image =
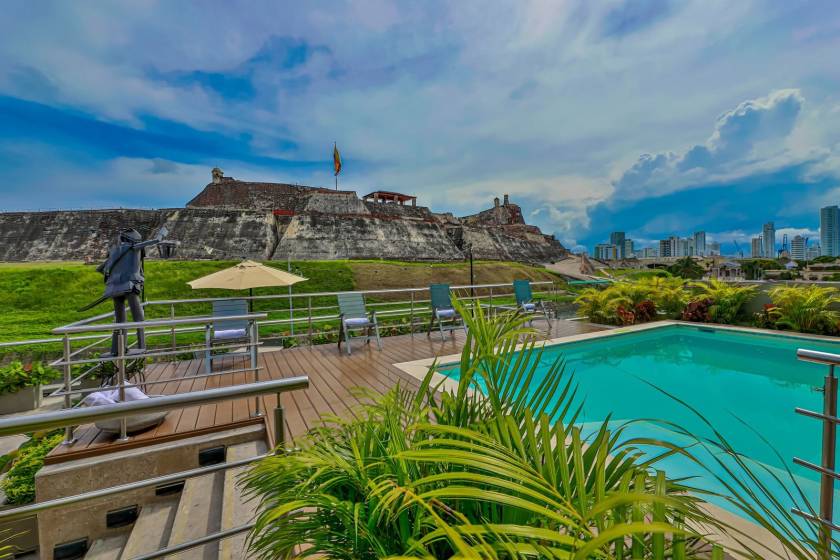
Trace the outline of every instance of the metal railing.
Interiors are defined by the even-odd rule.
[[[283,416],[280,395],[285,392],[308,388],[308,376],[299,376],[290,378],[163,396],[156,398],[107,405],[8,418],[0,420],[0,436],[33,432],[117,418],[124,418],[136,414],[163,411],[215,403],[238,398],[256,398],[268,394],[277,394],[276,416],[282,420]],[[266,454],[245,459],[197,468],[148,479],[63,497],[0,511],[0,522],[8,522],[30,517],[42,512],[128,491],[178,482],[186,479],[247,465],[270,455]],[[207,543],[217,541],[250,530],[253,526],[253,522],[213,533],[161,550],[138,557],[133,560],[160,558]],[[275,443],[278,448],[285,449],[285,429],[282,421],[275,426]]]
[[[821,560],[830,560],[832,556],[832,532],[840,529],[833,519],[834,499],[834,481],[840,479],[840,475],[836,470],[836,435],[837,425],[840,421],[837,414],[837,403],[838,381],[835,375],[835,367],[840,364],[840,355],[818,351],[803,349],[797,349],[797,358],[804,361],[827,365],[828,371],[823,384],[823,409],[822,413],[801,408],[795,408],[796,413],[822,421],[823,426],[822,437],[821,464],[817,465],[798,457],[793,458],[794,463],[820,473],[820,493],[819,508],[817,516],[793,507],[792,512],[817,524],[819,529],[818,548],[817,552]]]
[[[267,317],[266,313],[251,313],[242,315],[224,316],[190,317],[119,323],[93,323],[89,321],[108,317],[103,315],[54,329],[53,333],[62,336],[63,356],[49,365],[63,369],[63,386],[51,395],[64,397],[64,409],[74,408],[73,396],[106,389],[117,389],[120,401],[125,401],[127,387],[149,383],[143,379],[129,382],[128,367],[129,362],[138,363],[141,371],[134,377],[143,377],[143,369],[148,359],[173,356],[189,351],[198,351],[208,355],[215,350],[231,350],[246,347],[249,358],[249,367],[177,377],[177,381],[233,373],[253,373],[255,382],[259,382],[259,371],[256,348],[260,345],[256,321]],[[204,330],[205,340],[202,345],[163,350],[150,350],[144,347],[131,348],[138,343],[128,344],[128,334],[130,330],[144,331],[149,328],[169,327],[165,330],[148,332],[145,336],[155,336],[181,326],[199,325],[198,330]],[[215,322],[246,321],[248,326],[245,332],[247,339],[234,344],[212,345],[212,330]],[[100,343],[115,337],[116,354],[109,353],[101,356],[85,357],[82,352],[93,348],[94,344],[88,344],[81,349],[72,350],[73,334],[88,335],[105,331],[108,335],[97,334],[95,340]],[[73,390],[73,386],[97,369],[112,362],[116,368],[115,383],[94,388]],[[75,425],[66,424],[64,444],[71,444],[74,440]],[[123,417],[120,422],[120,440],[128,440],[127,421]],[[73,365],[90,364],[90,368],[74,378],[72,374]],[[255,415],[261,415],[260,399],[255,397]],[[209,356],[210,370],[212,366],[213,357]]]
[[[143,305],[150,315],[164,317],[170,320],[195,319],[195,307],[205,306],[208,314],[213,301],[245,300],[266,306],[267,302],[278,302],[267,309],[258,309],[269,316],[256,322],[259,339],[284,342],[289,339],[313,345],[317,336],[333,337],[338,335],[337,320],[339,316],[337,297],[341,292],[300,293],[248,296],[214,297],[147,301]],[[380,326],[387,329],[397,327],[413,335],[424,331],[431,314],[428,287],[355,291],[366,297],[366,305],[381,319]],[[77,332],[69,336],[7,342],[0,342],[0,348],[29,347],[34,346],[45,349],[45,353],[58,353],[56,346],[69,338],[74,347],[73,356],[96,352],[109,344],[110,335]],[[514,297],[512,283],[454,285],[450,289],[464,302],[476,301],[488,308],[512,302]],[[157,318],[146,322],[145,336],[162,338],[167,334],[170,350],[178,351],[180,341],[203,330],[203,326],[192,326],[187,322],[162,324]],[[534,297],[540,299],[555,299],[557,295],[565,292],[553,281],[533,281]],[[95,325],[113,318],[113,312],[107,312],[69,324],[63,328]],[[93,376],[103,365],[94,363],[88,371],[74,379],[74,383]],[[183,312],[185,307],[191,307],[192,314]],[[61,391],[50,396],[62,396]],[[127,333],[127,338],[132,339],[131,333]]]

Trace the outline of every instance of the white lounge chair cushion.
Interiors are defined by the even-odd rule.
[[[524,310],[529,311],[533,311],[536,309],[536,305],[533,303],[524,303],[522,306]]]
[[[436,317],[440,319],[441,318],[449,318],[453,317],[457,314],[454,309],[448,308],[450,309],[436,309]]]
[[[370,324],[369,319],[362,317],[358,317],[354,318],[348,318],[343,321],[345,326],[350,327],[355,327],[366,326]]]
[[[246,329],[225,329],[214,331],[214,339],[224,340],[228,339],[243,338],[245,337],[247,333]]]

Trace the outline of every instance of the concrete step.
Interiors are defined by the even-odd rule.
[[[127,560],[140,555],[156,551],[166,547],[168,543],[171,529],[178,503],[178,498],[148,504],[143,506],[127,540],[121,558]]]
[[[188,479],[181,494],[168,543],[170,547],[220,531],[222,493],[222,489],[224,481],[224,472],[219,472]],[[218,542],[212,542],[201,546],[190,549],[167,558],[182,560],[218,560]]]
[[[251,522],[255,517],[257,505],[256,500],[246,501],[243,487],[237,483],[240,476],[249,466],[236,468],[225,471],[222,507],[221,530],[230,529]],[[245,543],[248,533],[244,532],[235,536],[219,541],[219,559],[244,560],[250,560],[257,557],[247,553]],[[235,445],[228,448],[227,453],[227,460],[231,462],[252,457],[266,453],[267,447],[264,439]]]
[[[85,560],[119,560],[129,537],[128,533],[123,533],[102,538],[93,542],[84,557]]]

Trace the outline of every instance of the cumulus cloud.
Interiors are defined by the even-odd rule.
[[[622,174],[615,184],[618,195],[625,198],[640,198],[668,193],[693,184],[697,185],[734,177],[748,170],[755,171],[755,163],[766,165],[785,151],[785,142],[793,130],[804,103],[804,98],[798,89],[784,89],[775,91],[764,97],[742,102],[734,109],[719,116],[712,133],[705,143],[696,145],[681,153],[669,152],[654,154],[643,154],[636,163]]]

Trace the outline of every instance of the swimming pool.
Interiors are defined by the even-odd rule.
[[[566,372],[573,373],[583,405],[580,421],[587,432],[587,423],[600,423],[610,415],[614,426],[629,420],[652,418],[673,422],[700,436],[711,436],[711,431],[693,412],[655,388],[659,388],[691,404],[740,452],[750,459],[762,463],[787,479],[781,469],[789,468],[813,505],[818,504],[819,477],[817,473],[793,464],[794,456],[820,464],[821,422],[793,413],[796,406],[822,411],[822,393],[818,391],[828,367],[796,360],[796,349],[801,348],[840,353],[840,341],[678,324],[670,324],[646,329],[605,335],[587,340],[547,345],[538,370],[544,373],[560,354],[566,360]],[[683,458],[669,458],[662,465],[670,476],[702,476],[695,485],[712,490],[723,490],[711,478]],[[626,436],[658,437],[676,443],[688,443],[661,424],[642,422],[630,426]],[[458,380],[458,365],[440,367],[441,374]],[[836,515],[840,514],[840,494],[839,490],[835,496]],[[761,477],[771,487],[775,486],[770,475]],[[766,438],[776,450],[771,449],[755,432]]]

